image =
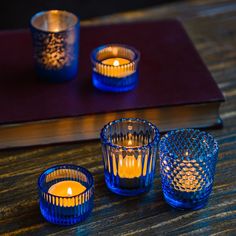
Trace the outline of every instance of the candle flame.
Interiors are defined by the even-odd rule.
[[[114,60],[113,65],[114,66],[119,66],[119,61],[118,60]]]
[[[132,146],[132,140],[128,140],[128,146]]]
[[[67,190],[67,193],[70,197],[72,194],[72,190],[70,186]]]

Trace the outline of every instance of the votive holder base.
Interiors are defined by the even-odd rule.
[[[174,194],[169,194],[166,192],[163,193],[164,197],[164,198],[167,203],[174,208],[182,210],[197,210],[202,208],[206,206],[208,201],[208,196],[202,199],[194,200],[194,196],[193,194],[189,194],[189,196],[185,196],[185,198],[183,195],[179,197],[176,197],[172,195]]]
[[[92,82],[94,86],[95,87],[100,90],[108,92],[126,92],[132,90],[137,86],[138,80],[138,71],[137,71],[130,75],[123,78],[115,79],[114,78],[102,75],[94,71],[93,70],[92,77]]]
[[[141,178],[129,179],[119,179],[121,180],[117,183],[113,183],[110,179],[110,175],[109,173],[105,173],[105,181],[107,186],[109,190],[116,194],[124,196],[134,196],[148,192],[151,188],[152,186],[152,182],[147,182],[147,184],[144,183],[145,179],[146,178],[139,177]],[[155,176],[150,176],[150,180],[152,180],[154,177]]]

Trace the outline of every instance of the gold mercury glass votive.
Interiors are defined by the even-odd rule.
[[[73,79],[77,76],[78,70],[79,39],[79,19],[75,15],[71,13],[66,11],[56,10],[50,10],[37,13],[31,18],[30,25],[32,35],[34,50],[34,56],[36,64],[36,70],[39,77],[51,82],[60,82],[69,80]]]

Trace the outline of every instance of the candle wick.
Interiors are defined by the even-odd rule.
[[[119,61],[118,60],[114,60],[113,65],[115,66],[119,66]]]
[[[67,193],[70,197],[72,194],[72,190],[70,186],[67,191]]]

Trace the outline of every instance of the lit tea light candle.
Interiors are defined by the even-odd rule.
[[[84,220],[89,214],[92,210],[93,206],[94,182],[92,175],[89,171],[82,167],[68,164],[54,166],[44,171],[39,177],[38,184],[39,190],[40,204],[40,208],[41,212],[45,219],[52,223],[56,224],[65,225],[69,225],[77,223]]]
[[[110,59],[106,59],[102,61],[103,64],[117,66],[128,64],[130,63],[130,60],[123,58],[108,58]]]
[[[60,203],[60,201],[56,201],[56,204],[59,205],[59,204],[65,207],[71,207],[76,205],[76,201],[79,205],[80,204],[82,203],[80,199],[79,199],[77,195],[78,195],[84,192],[86,189],[82,184],[76,181],[62,181],[53,185],[49,188],[48,193],[59,197],[71,197],[75,196],[77,197],[75,198],[68,198],[67,201],[62,202],[62,199]]]
[[[132,89],[136,86],[138,77],[137,71],[138,69],[138,64],[140,56],[138,51],[131,47],[125,45],[115,44],[111,44],[103,46],[97,48],[93,51],[91,56],[93,67],[93,73],[92,77],[94,86],[99,89],[106,91],[111,91],[116,92],[127,91]]]
[[[118,167],[118,175],[122,178],[126,178],[130,179],[140,177],[142,174],[142,169],[141,156],[137,157],[139,158],[137,159],[136,160],[134,156],[126,156],[124,160],[120,154],[119,158]],[[113,164],[115,167],[114,161]]]
[[[132,118],[126,118],[118,120],[109,123],[101,130],[101,139],[103,147],[103,154],[105,178],[106,184],[110,190],[121,195],[130,196],[145,192],[149,190],[154,176],[157,146],[159,139],[159,133],[157,128],[152,124],[144,120]]]
[[[116,166],[117,161],[113,161],[113,169],[117,169],[118,170],[114,172],[116,176],[116,172],[122,178],[126,178],[130,179],[139,177],[143,174],[146,175],[147,163],[144,164],[144,170],[142,164],[142,159],[141,154],[136,158],[132,155],[127,154],[125,158],[124,158],[121,153],[119,156],[118,166]],[[133,140],[129,139],[127,140],[122,140],[124,141],[120,143],[122,144],[120,145],[132,148],[139,147],[140,145],[144,145],[142,143],[136,140]],[[147,157],[144,159],[147,160]]]

